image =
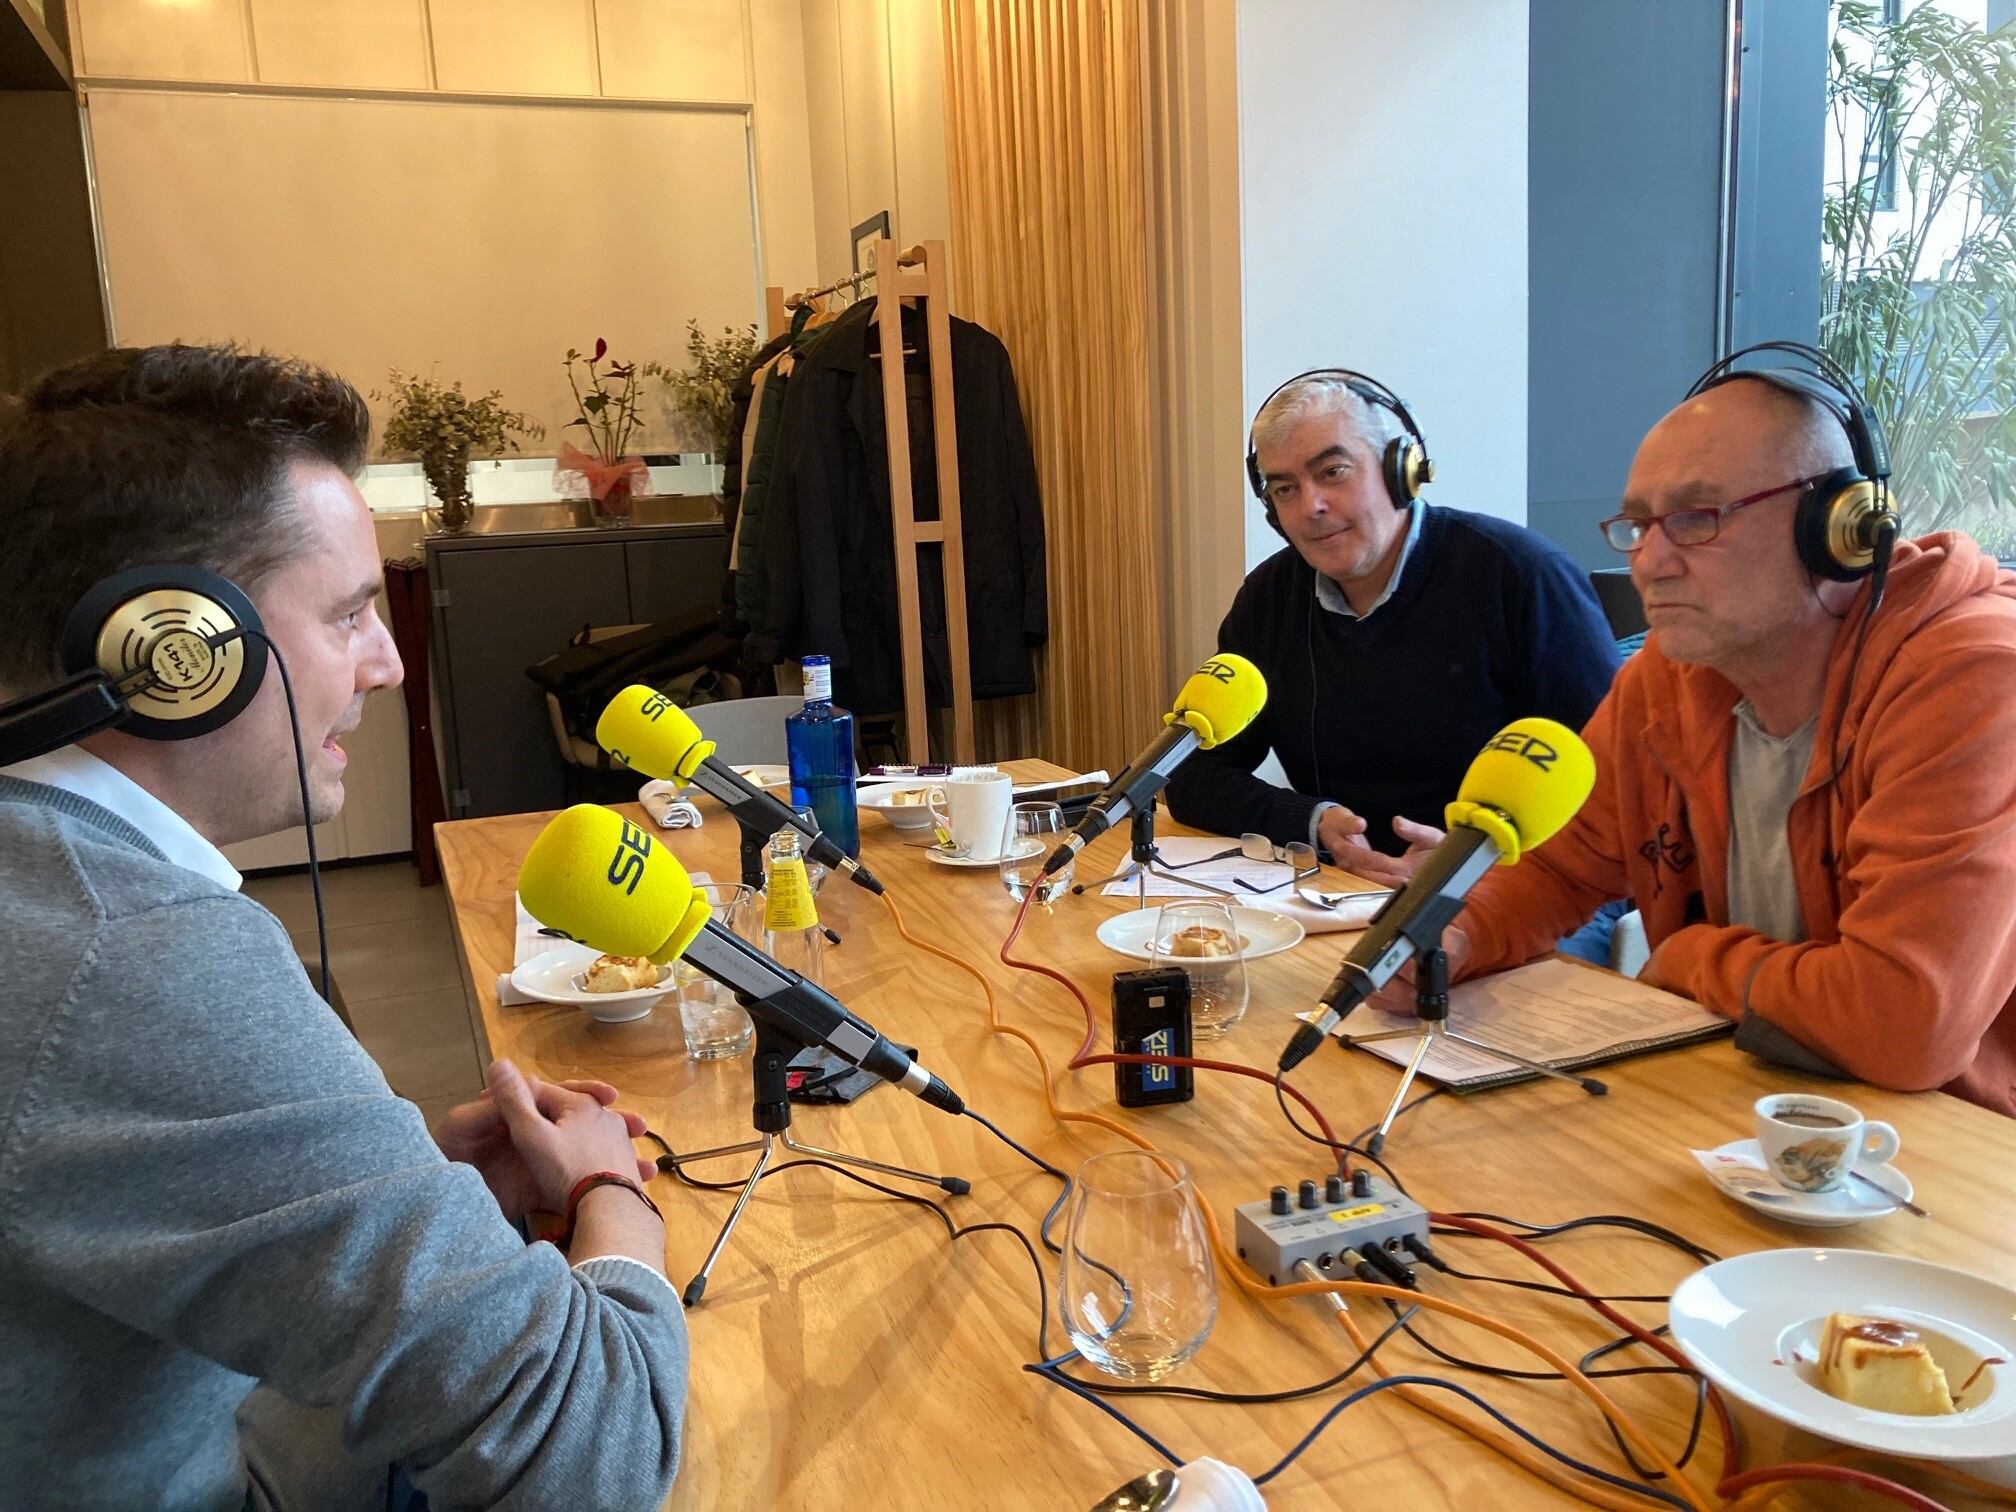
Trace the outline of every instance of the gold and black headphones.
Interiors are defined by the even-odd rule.
[[[65,621],[59,644],[66,680],[42,694],[0,707],[0,766],[40,755],[110,727],[146,739],[179,740],[206,734],[224,726],[250,703],[263,680],[269,648],[260,617],[246,593],[220,574],[189,565],[151,565],[125,570],[99,582],[82,597]]]
[[[1294,375],[1269,394],[1256,412],[1256,420],[1272,400],[1289,387],[1308,378],[1328,377],[1337,379],[1362,400],[1390,411],[1399,421],[1406,433],[1387,444],[1381,460],[1381,470],[1387,493],[1396,508],[1407,508],[1418,497],[1422,487],[1435,479],[1435,469],[1423,435],[1404,401],[1386,386],[1364,374],[1342,368],[1319,368]],[[1281,528],[1260,469],[1255,442],[1250,430],[1245,466],[1251,489],[1263,505],[1268,523],[1280,533]]]
[[[1890,497],[1890,455],[1879,423],[1848,371],[1821,349],[1796,341],[1766,341],[1742,348],[1717,361],[1687,391],[1689,400],[1715,387],[1741,379],[1756,379],[1819,403],[1845,428],[1855,461],[1853,466],[1837,469],[1807,487],[1797,503],[1793,525],[1796,549],[1803,565],[1812,574],[1835,581],[1854,582],[1873,572],[1901,530],[1900,519]],[[1734,368],[1741,359],[1764,352],[1786,353],[1811,364],[1813,371],[1775,367]]]

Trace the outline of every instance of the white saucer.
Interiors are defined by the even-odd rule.
[[[1728,1166],[1735,1181],[1734,1187],[1715,1180],[1718,1189],[1752,1210],[1787,1223],[1816,1227],[1842,1227],[1889,1215],[1916,1195],[1911,1180],[1894,1166],[1865,1164],[1857,1168],[1888,1193],[1888,1197],[1853,1178],[1829,1193],[1794,1192],[1771,1179],[1756,1139],[1732,1141],[1707,1154]],[[1745,1179],[1750,1171],[1762,1180]]]
[[[1914,1259],[1857,1250],[1793,1249],[1756,1252],[1720,1262],[1691,1275],[1673,1294],[1670,1307],[1672,1339],[1715,1385],[1773,1418],[1839,1442],[1891,1454],[1942,1460],[1992,1459],[2007,1456],[2016,1440],[2016,1364],[1989,1365],[1957,1403],[1962,1409],[1951,1416],[1913,1417],[1858,1408],[1835,1398],[1818,1386],[1817,1350],[1828,1313],[1845,1312],[1895,1320],[1917,1329],[1956,1393],[1984,1357],[2016,1361],[2016,1291],[1964,1272]]]
[[[759,788],[767,790],[790,787],[789,767],[779,764],[755,764],[751,765],[736,765],[731,769]]]
[[[1250,961],[1291,949],[1305,937],[1303,926],[1290,917],[1266,909],[1240,905],[1232,909],[1235,924],[1245,945],[1244,958]],[[1101,943],[1120,954],[1145,961],[1152,958],[1151,948],[1160,908],[1153,906],[1113,915],[1098,926],[1096,934]]]
[[[530,997],[550,1003],[581,1007],[600,1022],[615,1023],[632,1021],[647,1016],[656,1002],[675,990],[672,965],[661,966],[660,985],[621,993],[592,993],[581,990],[580,978],[601,953],[588,946],[567,942],[515,968],[510,978],[514,988]]]
[[[1003,858],[998,854],[984,859],[968,856],[955,856],[933,847],[924,851],[928,860],[941,866],[972,868],[998,868]]]

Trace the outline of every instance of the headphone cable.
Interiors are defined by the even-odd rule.
[[[308,869],[316,919],[319,965],[320,993],[326,1003],[330,1001],[330,975],[326,915],[319,873],[319,864],[305,763],[305,753],[294,695],[287,667],[278,647],[262,630],[247,629],[242,633],[249,638],[255,637],[265,645],[279,672],[289,719],[308,857]]]

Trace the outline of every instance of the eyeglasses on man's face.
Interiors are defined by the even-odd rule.
[[[1723,505],[1677,510],[1664,514],[1648,516],[1621,514],[1600,521],[1599,528],[1607,545],[1621,553],[1632,554],[1640,549],[1654,526],[1664,530],[1674,545],[1693,546],[1713,541],[1722,529],[1727,516],[1738,510],[1794,490],[1806,489],[1827,475],[1821,473],[1781,484]]]

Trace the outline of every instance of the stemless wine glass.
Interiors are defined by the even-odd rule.
[[[1218,1304],[1215,1271],[1204,1223],[1185,1163],[1174,1157],[1135,1149],[1097,1155],[1083,1162],[1076,1173],[1065,1249],[1060,1261],[1058,1298],[1062,1321],[1080,1355],[1102,1372],[1127,1380],[1152,1382],[1165,1378],[1196,1353],[1211,1332]]]
[[[1070,832],[1059,805],[1053,802],[1016,803],[1010,809],[1002,837],[999,866],[1001,879],[1010,896],[1019,902],[1033,890],[1038,904],[1048,904],[1070,886],[1075,870],[1075,858],[1050,878],[1042,878],[1043,865]]]
[[[734,1058],[745,1052],[753,1041],[753,1024],[747,1012],[737,1003],[733,991],[680,960],[676,968],[679,1009],[689,1057],[700,1061]],[[707,883],[697,888],[708,900],[712,918],[739,937],[760,944],[760,924],[755,894],[747,885]]]
[[[1190,982],[1193,1039],[1221,1039],[1245,1014],[1248,1004],[1248,987],[1243,942],[1230,904],[1216,901],[1189,901],[1162,906],[1151,942],[1151,966],[1183,969]]]

